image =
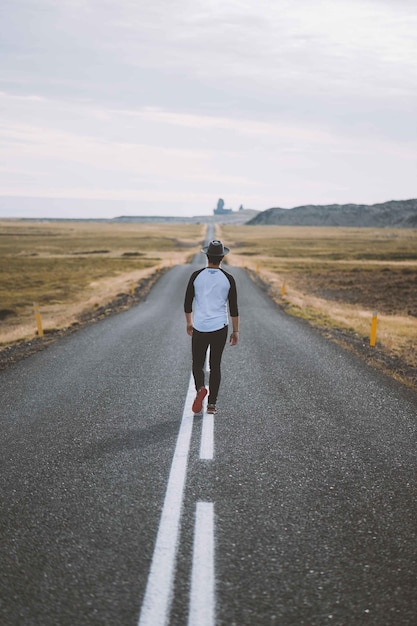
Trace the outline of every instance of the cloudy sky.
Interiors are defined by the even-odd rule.
[[[417,197],[417,2],[411,0],[2,0],[0,10],[0,216],[112,217],[121,214],[203,215],[211,212],[220,196],[230,208],[246,207],[262,210],[275,206],[288,208],[307,203],[372,203]]]

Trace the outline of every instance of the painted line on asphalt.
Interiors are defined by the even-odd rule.
[[[200,446],[200,459],[205,460],[212,460],[214,456],[214,420],[213,415],[209,414],[208,415],[204,409],[202,426],[202,430]],[[209,364],[210,348],[208,348],[206,357],[205,366],[206,372],[209,372]],[[205,410],[207,397],[205,400],[204,407]]]
[[[214,504],[210,502],[198,502],[196,506],[196,515],[191,580],[190,603],[188,626],[214,626],[215,622],[215,577],[214,562],[215,554],[214,531]]]
[[[172,463],[162,512],[144,598],[139,619],[138,626],[164,626],[168,623],[172,599],[176,557],[178,548],[182,506],[193,422],[193,413],[191,408],[195,395],[194,381],[192,375],[191,377]]]
[[[211,414],[204,413],[202,424],[202,429],[200,447],[200,459],[205,460],[212,460],[214,455],[214,416]]]

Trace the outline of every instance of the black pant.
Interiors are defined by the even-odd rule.
[[[216,404],[221,378],[221,360],[228,333],[228,326],[219,330],[211,332],[200,332],[194,329],[192,337],[192,369],[197,392],[205,384],[204,371],[204,364],[208,347],[210,347],[209,367],[210,365],[209,388],[208,404]]]

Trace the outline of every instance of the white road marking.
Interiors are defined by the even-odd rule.
[[[192,568],[191,580],[190,603],[188,626],[213,626],[215,622],[215,587],[214,564],[215,549],[214,542],[214,503],[198,502],[196,506],[196,516]]]
[[[200,447],[200,459],[205,460],[212,460],[214,455],[214,419],[212,414],[207,414],[205,409],[204,412],[202,426],[202,431]],[[205,368],[206,372],[209,372],[209,366],[210,346],[207,351],[206,359],[205,364]],[[204,408],[206,409],[206,404],[204,404]]]
[[[214,455],[214,415],[205,413],[203,417],[201,438],[200,447],[200,459],[205,460],[212,460]]]
[[[176,556],[178,545],[182,505],[187,468],[187,463],[193,424],[193,413],[191,408],[195,395],[195,391],[193,378],[191,375],[190,382],[171,468],[152,561],[138,626],[164,626],[168,623],[172,598]]]

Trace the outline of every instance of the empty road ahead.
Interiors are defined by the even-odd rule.
[[[337,625],[410,626],[417,623],[417,453],[416,438],[417,396],[325,339],[299,320],[286,316],[253,284],[242,269],[230,268],[237,281],[241,321],[240,344],[225,349],[218,413],[213,420],[190,413],[191,387],[190,338],[186,335],[182,301],[189,276],[204,260],[198,256],[193,265],[175,267],[162,277],[145,301],[128,311],[86,327],[0,374],[1,484],[0,527],[0,623],[5,626],[158,626],[162,624],[204,626],[310,626]]]

